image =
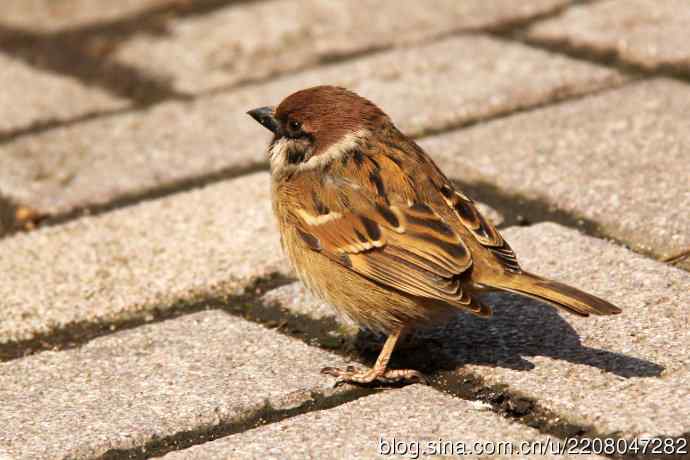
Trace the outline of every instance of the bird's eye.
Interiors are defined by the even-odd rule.
[[[299,131],[301,128],[301,123],[297,121],[293,120],[289,122],[289,126],[291,131]]]

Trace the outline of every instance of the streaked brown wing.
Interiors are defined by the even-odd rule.
[[[460,221],[482,245],[488,248],[491,252],[507,271],[517,273],[521,272],[516,256],[509,244],[505,241],[495,227],[482,216],[472,200],[460,192],[453,190],[448,184],[444,184],[440,189],[446,203],[454,210]]]
[[[396,159],[401,166],[401,171],[408,173],[407,177],[414,177],[418,180],[427,181],[433,189],[440,191],[447,206],[454,212],[459,222],[452,222],[451,226],[459,224],[466,228],[473,237],[492,254],[505,270],[517,273],[521,272],[515,253],[493,225],[481,215],[473,201],[461,192],[455,189],[433,161],[415,142],[407,139],[395,129],[396,133],[392,138],[399,140],[386,145],[386,157]],[[416,188],[423,188],[417,184]]]
[[[437,214],[427,205],[420,203],[390,205],[371,202],[354,188],[343,187],[340,192],[349,189],[352,196],[345,201],[350,202],[357,200],[357,211],[339,204],[342,200],[332,200],[327,205],[329,212],[325,214],[313,214],[303,208],[297,211],[299,236],[311,247],[351,270],[376,282],[414,296],[443,301],[472,310],[480,315],[489,313],[478,304],[473,302],[468,293],[463,291],[459,276],[472,265],[471,254],[457,233]]]

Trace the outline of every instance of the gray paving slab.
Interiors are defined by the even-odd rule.
[[[4,54],[0,54],[0,88],[0,136],[9,134],[22,128],[26,129],[37,124],[71,119],[88,114],[124,108],[128,103],[101,90],[83,85],[74,79],[38,70],[22,62]]]
[[[109,451],[133,449],[178,434],[197,431],[199,436],[215,427],[230,427],[266,417],[272,413],[298,408],[302,405],[340,396],[353,389],[332,390],[332,383],[318,372],[321,367],[339,362],[339,358],[319,349],[219,311],[207,311],[133,329],[97,339],[78,349],[60,352],[46,352],[0,365],[0,395],[3,402],[0,412],[0,447],[17,459],[74,459],[99,458]]]
[[[435,1],[433,7],[413,0],[405,0],[393,3],[368,0],[353,2],[346,0],[277,0],[229,6],[207,15],[170,21],[164,34],[156,36],[148,34],[137,35],[120,45],[114,56],[119,61],[144,70],[148,73],[170,81],[177,90],[194,93],[293,70],[355,54],[416,42],[454,32],[485,27],[495,27],[555,11],[568,4],[570,0],[531,0],[523,3],[506,0]],[[406,14],[391,14],[393,9]]]
[[[523,301],[510,300],[497,305],[494,323],[482,329],[483,322],[468,317],[445,332],[456,340],[447,342],[446,352],[467,370],[479,374],[487,384],[508,384],[511,390],[534,399],[541,405],[576,423],[594,426],[601,433],[614,433],[627,438],[642,435],[680,436],[688,433],[690,416],[690,362],[687,351],[690,346],[690,316],[687,309],[690,304],[690,275],[686,272],[632,253],[625,249],[552,224],[542,224],[526,229],[511,228],[503,233],[517,253],[525,269],[561,280],[606,298],[623,309],[623,314],[615,317],[577,318],[570,315],[558,315],[547,307],[525,306]]]
[[[690,416],[690,360],[686,352],[690,345],[690,318],[687,307],[690,303],[690,274],[642,256],[603,240],[585,236],[574,230],[550,222],[528,227],[511,227],[503,232],[525,269],[566,282],[611,301],[624,310],[620,316],[580,318],[556,311],[536,302],[507,295],[491,295],[485,300],[494,307],[494,317],[488,321],[462,314],[445,326],[419,333],[420,339],[397,351],[393,358],[430,373],[440,371],[442,378],[460,379],[468,373],[481,377],[487,387],[494,387],[497,392],[534,400],[536,404],[575,426],[593,427],[601,435],[615,433],[626,438],[642,435],[660,435],[677,436],[688,432]],[[278,305],[293,313],[319,319],[342,321],[329,306],[315,299],[296,283],[279,288],[264,295],[264,301]],[[351,345],[355,333],[346,321],[331,331],[333,347]]]
[[[115,2],[94,2],[90,0],[3,0],[3,8],[2,23],[16,28],[28,29],[46,32],[52,32],[66,28],[74,28],[96,22],[108,21],[136,14],[148,8],[169,4],[181,3],[180,0],[119,0]]]
[[[287,268],[282,256],[269,201],[269,180],[267,172],[253,175],[94,217],[83,218],[61,226],[47,227],[31,233],[19,234],[0,240],[0,270],[3,274],[0,280],[0,343],[27,339],[81,322],[96,323],[118,319],[144,318],[179,303],[192,303],[208,298],[241,293],[256,278],[273,273],[285,273]]]
[[[328,83],[350,87],[380,104],[406,132],[418,134],[543,103],[557,98],[621,84],[626,78],[615,71],[520,45],[484,37],[459,37],[407,49],[400,49],[282,78],[269,83],[198,99],[189,103],[172,102],[144,111],[92,121],[17,140],[0,146],[0,179],[3,193],[9,198],[45,213],[62,213],[73,209],[110,201],[195,177],[241,171],[266,162],[264,151],[269,138],[245,113],[249,108],[277,103],[293,91],[312,85]]]
[[[256,173],[248,176],[92,217],[81,218],[64,225],[42,228],[34,232],[19,234],[0,240],[0,270],[3,274],[0,283],[0,345],[40,337],[56,331],[87,325],[145,319],[204,300],[242,294],[259,279],[277,274],[292,276],[292,272],[283,256],[270,206],[268,173]]]
[[[282,459],[325,458],[337,459],[424,458],[451,458],[465,456],[472,458],[516,458],[532,458],[540,455],[525,455],[525,450],[520,450],[523,443],[556,443],[557,439],[548,438],[532,428],[512,422],[496,415],[471,402],[447,395],[422,385],[413,385],[400,389],[371,395],[331,409],[306,414],[166,455],[165,459],[218,459],[235,458]],[[439,440],[454,444],[455,450],[442,446]],[[498,443],[511,443],[509,447]],[[391,444],[396,440],[396,448]]]
[[[481,180],[489,182],[507,191],[544,201],[549,205],[595,222],[605,234],[628,243],[637,249],[664,258],[690,248],[690,184],[687,173],[690,169],[690,87],[683,83],[664,78],[631,84],[623,88],[574,101],[525,113],[425,140],[421,143],[451,177],[472,181]]]
[[[690,75],[690,50],[687,45],[687,32],[690,25],[690,10],[685,0],[609,0],[589,3],[571,8],[558,17],[538,23],[529,30],[528,35],[530,39],[550,43],[565,43],[576,48],[593,51],[598,54],[612,54],[629,63],[651,70],[662,68],[683,72]]]
[[[680,267],[686,270],[690,271],[690,253],[687,253],[674,259],[672,263],[675,266]]]

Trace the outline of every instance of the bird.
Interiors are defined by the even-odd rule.
[[[286,97],[276,106],[259,107],[246,113],[274,134],[266,151],[270,165],[272,209],[278,224],[282,247],[299,278],[310,291],[362,327],[388,336],[372,368],[366,369],[326,367],[320,371],[336,378],[336,383],[369,384],[428,381],[422,373],[413,369],[389,369],[390,357],[400,339],[415,330],[441,324],[462,310],[484,318],[492,316],[492,308],[479,298],[482,293],[496,291],[510,292],[537,299],[579,316],[619,314],[621,310],[609,302],[562,283],[523,271],[512,248],[497,230],[478,210],[475,202],[449,180],[431,158],[419,145],[399,130],[388,115],[371,101],[343,87],[323,85],[300,90]]]

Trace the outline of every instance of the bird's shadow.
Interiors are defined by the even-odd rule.
[[[500,367],[528,371],[536,367],[524,357],[541,356],[594,367],[626,378],[635,377],[658,377],[665,367],[653,362],[615,352],[583,346],[575,330],[555,308],[531,299],[511,294],[493,293],[484,296],[483,301],[493,307],[494,315],[489,320],[468,314],[460,313],[441,327],[416,332],[407,345],[403,343],[395,352],[391,367],[410,367],[428,374],[443,370],[452,370],[467,364]],[[360,331],[355,342],[355,347],[370,359],[375,358],[383,338],[366,331]]]

